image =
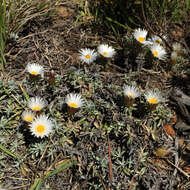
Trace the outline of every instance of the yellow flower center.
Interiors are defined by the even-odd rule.
[[[103,55],[106,56],[108,55],[108,52],[103,52]]]
[[[34,119],[33,118],[32,116],[27,116],[26,118],[25,116],[25,121],[30,122]]]
[[[127,94],[128,97],[134,99],[135,97],[133,93],[131,93]]]
[[[85,56],[86,59],[90,59],[91,57],[92,56],[88,54],[86,55]]]
[[[43,133],[45,130],[45,126],[41,124],[39,124],[36,128],[37,133]]]
[[[38,72],[36,71],[31,71],[30,74],[34,75],[38,75]]]
[[[41,110],[41,107],[39,106],[35,106],[31,108],[33,109],[31,110],[37,111]]]
[[[157,104],[158,102],[159,101],[155,98],[151,98],[147,101],[151,104]]]
[[[78,105],[76,103],[72,102],[68,104],[70,108],[71,107],[74,108],[78,108]]]
[[[153,55],[155,56],[158,56],[158,51],[153,51]]]
[[[159,39],[155,41],[158,43],[161,43],[161,40]]]
[[[142,43],[143,42],[145,41],[144,37],[138,37],[138,41]]]

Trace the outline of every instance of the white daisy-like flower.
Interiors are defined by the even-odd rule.
[[[144,95],[146,99],[149,104],[157,104],[163,101],[163,99],[160,93],[156,91],[150,90],[149,91],[144,94]]]
[[[153,44],[150,48],[151,51],[154,56],[155,57],[156,57],[161,60],[164,60],[166,56],[166,54],[167,54],[165,49],[159,44],[155,44],[157,43]]]
[[[27,122],[32,122],[35,116],[35,114],[31,111],[24,111],[22,114],[22,119]]]
[[[79,59],[83,61],[88,64],[89,64],[96,60],[97,56],[97,52],[96,54],[95,50],[90,50],[92,49],[84,48],[86,49],[82,49],[78,52],[80,53]]]
[[[80,94],[75,94],[71,93],[67,95],[65,101],[67,105],[71,108],[79,108],[83,106],[84,105],[84,101]]]
[[[173,51],[177,52],[177,53],[181,52],[182,49],[181,44],[177,43],[175,43],[171,46],[173,47]]]
[[[33,111],[41,111],[46,105],[45,101],[41,98],[39,97],[33,97],[29,100],[28,105],[28,107]]]
[[[151,39],[148,39],[153,42],[151,43],[156,43],[161,44],[163,41],[162,38],[164,39],[166,40],[168,38],[166,36],[162,36],[162,37],[161,39],[161,37],[154,35],[154,37],[153,35]]]
[[[36,76],[39,75],[43,75],[44,69],[41,65],[37,64],[33,63],[35,64],[28,64],[26,68],[27,72],[28,72],[32,75]]]
[[[139,42],[143,44],[145,44],[146,40],[146,38],[148,31],[147,30],[138,28],[137,30],[136,28],[133,34],[134,38]]]
[[[98,53],[102,55],[104,57],[108,58],[112,58],[116,53],[115,49],[111,46],[109,46],[106,44],[103,44],[99,45],[97,49],[98,49]]]
[[[136,86],[131,86],[128,85],[124,86],[124,95],[131,99],[135,99],[135,98],[140,96],[140,92]]]
[[[51,120],[46,116],[45,115],[41,115],[37,117],[32,121],[32,123],[30,125],[30,130],[31,132],[34,136],[42,138],[49,135],[52,132],[53,128],[53,124]]]

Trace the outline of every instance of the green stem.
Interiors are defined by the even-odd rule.
[[[41,179],[39,178],[37,178],[34,182],[34,183],[30,188],[29,190],[35,190],[37,187]]]

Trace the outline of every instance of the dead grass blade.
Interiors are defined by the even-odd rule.
[[[1,144],[0,145],[0,149],[8,155],[14,158],[15,159],[19,159],[18,156],[13,153],[6,148]]]

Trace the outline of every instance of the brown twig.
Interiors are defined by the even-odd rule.
[[[184,175],[189,179],[190,177],[187,173],[177,166],[171,162],[167,159],[166,160],[166,161],[177,169]]]
[[[9,188],[6,190],[12,190],[25,188],[31,184],[27,184],[26,185],[18,186]]]

